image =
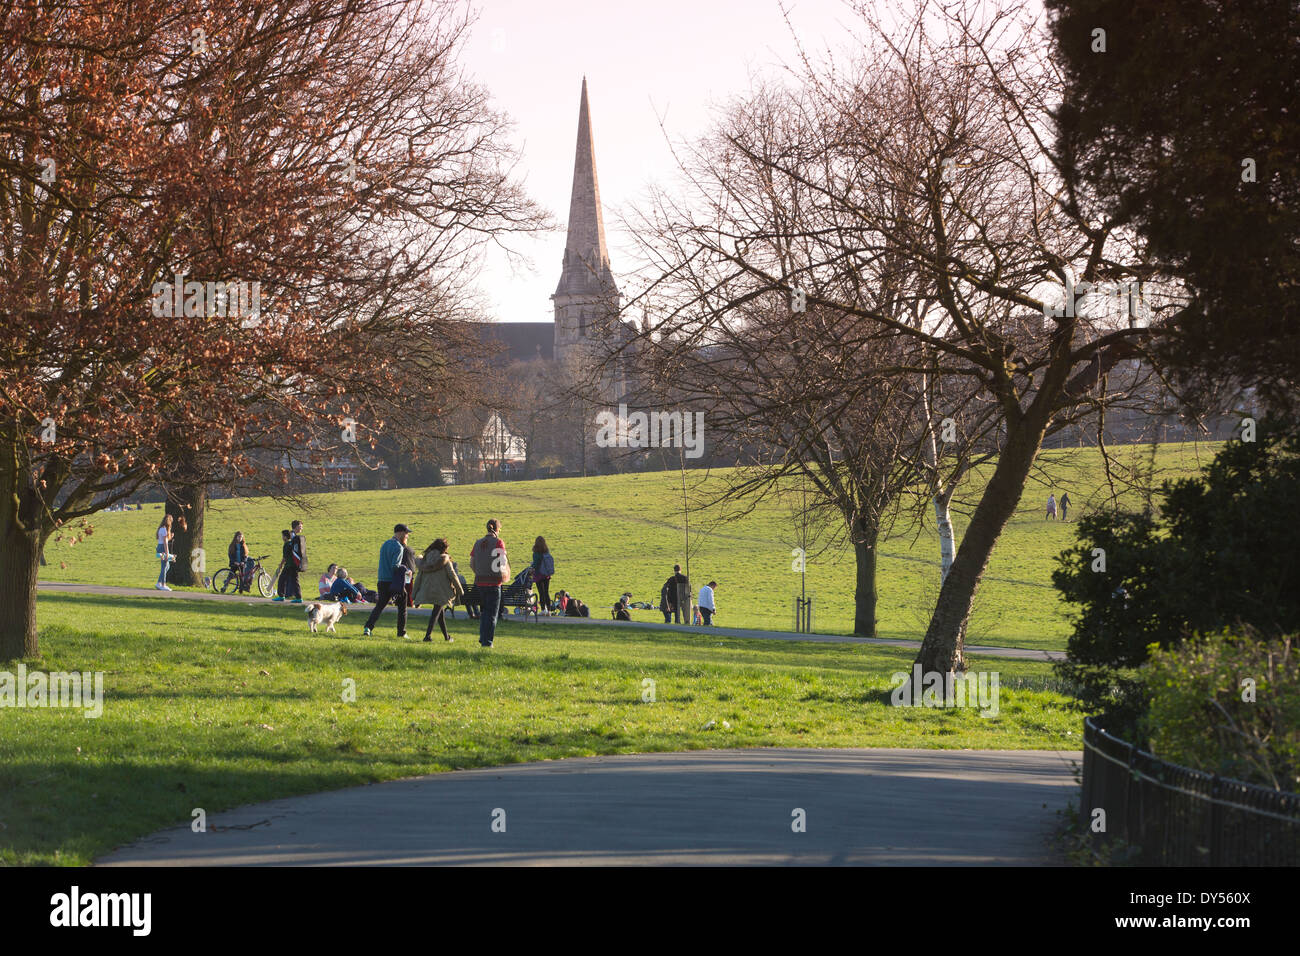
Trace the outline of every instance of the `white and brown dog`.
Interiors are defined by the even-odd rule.
[[[312,602],[307,605],[305,609],[308,616],[310,631],[316,633],[319,625],[326,625],[326,631],[335,632],[335,625],[348,610],[343,603],[330,603]]]

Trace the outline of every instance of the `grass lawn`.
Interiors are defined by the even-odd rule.
[[[438,536],[450,538],[453,558],[467,571],[469,549],[488,516],[500,517],[515,569],[528,562],[534,537],[545,535],[557,560],[552,589],[566,588],[603,614],[624,589],[657,606],[659,590],[675,562],[685,563],[680,476],[677,472],[322,495],[310,499],[312,510],[300,515],[266,498],[215,501],[207,520],[208,572],[225,565],[225,549],[235,529],[244,530],[254,554],[271,553],[270,570],[278,560],[281,530],[296,516],[304,517],[311,567],[310,586],[329,562],[343,563],[359,579],[374,587],[379,546],[398,520],[414,526],[413,546],[421,549]],[[982,586],[968,636],[969,643],[1063,650],[1068,629],[1064,608],[1050,582],[1055,556],[1074,542],[1074,524],[1042,520],[1047,491],[1070,491],[1074,517],[1100,502],[1108,489],[1098,453],[1089,449],[1044,452],[1017,514],[1003,533]],[[717,624],[790,630],[800,579],[792,570],[791,551],[798,543],[792,511],[781,503],[763,503],[741,521],[719,524],[714,510],[692,512],[691,577],[696,587],[712,578],[719,581]],[[50,541],[43,579],[150,587],[157,577],[153,534],[161,516],[161,505],[140,512],[106,513],[94,518],[94,533],[76,546]],[[932,530],[900,529],[881,545],[878,619],[882,637],[919,638],[938,592],[937,541]],[[811,547],[806,586],[815,597],[815,629],[829,633],[852,633],[854,574],[851,550],[841,547],[819,554]],[[1163,477],[1191,474],[1212,458],[1218,444],[1160,445],[1155,466]],[[722,485],[720,476],[688,472],[692,501],[701,501]],[[1144,459],[1147,445],[1115,448],[1122,463]],[[973,478],[961,496],[972,502],[988,471]],[[636,611],[636,620],[661,620],[657,611]],[[955,515],[959,537],[967,521]]]
[[[398,642],[390,616],[374,638],[359,638],[360,622],[346,618],[342,638],[309,634],[301,607],[48,594],[39,599],[43,659],[33,669],[105,672],[104,716],[89,720],[73,709],[5,709],[0,712],[0,862],[11,864],[84,864],[115,846],[163,827],[189,822],[194,808],[214,812],[252,802],[438,771],[571,756],[758,746],[1075,749],[1081,725],[1043,663],[975,658],[970,666],[1000,673],[1000,713],[987,719],[974,710],[890,707],[891,673],[910,670],[913,652],[885,647],[720,639],[683,634],[505,623],[492,651],[478,649],[469,622],[455,621],[451,645]],[[411,492],[409,500],[428,499],[422,523],[427,532],[443,492]],[[343,702],[344,680],[355,680],[356,703]],[[655,702],[641,701],[646,678],[655,681]]]

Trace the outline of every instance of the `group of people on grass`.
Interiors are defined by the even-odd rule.
[[[381,545],[378,570],[378,589],[373,608],[363,627],[363,634],[370,635],[385,606],[391,601],[397,607],[397,634],[406,639],[407,607],[427,605],[433,609],[423,640],[431,642],[433,628],[437,624],[446,642],[452,640],[446,626],[446,611],[456,603],[464,603],[469,607],[467,582],[449,555],[450,544],[447,538],[436,538],[418,558],[407,542],[412,530],[401,522],[394,527],[393,536]],[[512,581],[507,547],[500,534],[502,523],[496,518],[486,521],[486,534],[475,541],[470,551],[470,568],[473,575],[474,605],[479,622],[479,644],[484,647],[493,647],[497,622],[504,614],[501,589]],[[554,573],[554,559],[543,537],[537,536],[528,575],[537,588],[542,608],[550,612],[549,583]]]
[[[716,598],[715,593],[718,583],[713,579],[701,587],[692,612],[690,582],[679,565],[674,565],[673,573],[661,587],[659,609],[664,616],[664,623],[687,623],[712,627],[716,609]]]
[[[397,609],[397,635],[405,640],[408,608],[426,606],[433,608],[423,640],[430,641],[436,624],[446,641],[452,640],[446,626],[446,610],[462,602],[479,621],[479,642],[487,648],[493,645],[497,621],[505,615],[501,589],[512,581],[507,548],[501,536],[502,521],[494,518],[486,522],[486,534],[475,541],[469,553],[474,593],[470,601],[470,585],[450,556],[448,538],[437,538],[418,556],[407,542],[413,530],[402,522],[394,526],[393,534],[380,548],[376,590],[370,590],[337,563],[331,563],[318,580],[319,598],[347,604],[374,604],[362,631],[369,636],[385,607],[391,602]],[[589,618],[590,607],[563,589],[551,600],[550,582],[555,572],[555,560],[543,536],[535,538],[530,566],[520,574],[518,583],[537,586],[539,613]],[[281,559],[273,576],[276,582],[275,602],[303,603],[299,576],[309,568],[302,520],[295,520],[282,533]],[[691,585],[678,564],[661,590],[660,608],[666,623],[681,622],[691,609]],[[256,565],[242,531],[236,531],[228,547],[228,567],[240,575],[241,589],[247,591]],[[165,577],[172,561],[173,515],[167,514],[158,528],[157,553],[162,564],[157,587],[166,591]],[[710,625],[715,611],[714,580],[700,589],[693,623]],[[625,592],[613,607],[613,619],[631,621],[630,610],[633,606],[630,592]]]
[[[1060,517],[1061,522],[1067,520],[1068,510],[1071,504],[1068,492],[1065,492],[1058,501],[1053,493],[1049,493],[1046,509],[1046,520],[1057,520],[1058,505],[1059,505]]]

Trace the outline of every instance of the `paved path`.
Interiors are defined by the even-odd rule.
[[[596,618],[544,617],[535,622],[541,625],[566,625],[627,628],[661,631],[675,631],[717,636],[825,643],[869,644],[919,649],[921,642],[901,639],[867,638],[827,634],[812,634],[754,629],[673,625],[650,622],[618,622]],[[209,591],[183,591],[161,592],[153,588],[137,588],[41,581],[38,588],[45,591],[167,599],[211,600],[255,604],[270,604],[266,598],[219,594]],[[974,645],[966,644],[964,650],[967,655],[1046,661],[1063,660],[1064,652]],[[408,612],[411,617],[424,617],[430,613],[424,609],[413,609]],[[389,606],[383,613],[395,613],[396,609]]]
[[[1049,835],[1075,787],[1070,762],[1081,758],[1076,752],[865,749],[749,749],[571,759],[433,775],[265,803],[210,816],[206,833],[193,833],[188,825],[166,830],[119,849],[98,861],[102,865],[598,865],[602,864],[1039,865],[1060,862],[1049,849]],[[794,810],[803,809],[806,832],[793,832]],[[503,814],[505,833],[492,830]]]

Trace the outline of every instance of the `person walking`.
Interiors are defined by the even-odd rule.
[[[282,599],[289,603],[303,603],[299,574],[305,567],[300,534],[295,533],[293,529],[301,530],[301,521],[293,521],[289,535],[282,548],[282,561],[283,567],[281,578],[283,582]]]
[[[282,539],[282,558],[276,568],[277,593],[272,602],[282,602],[286,600],[286,588],[289,583],[289,571],[290,559],[293,552],[292,533],[291,529],[282,529],[281,533]]]
[[[681,571],[681,565],[674,565],[674,573],[668,580],[666,585],[669,589],[670,604],[673,614],[674,623],[690,623],[691,599],[691,592],[689,580]]]
[[[379,616],[391,599],[398,610],[397,630],[399,637],[405,637],[407,612],[405,588],[406,578],[405,552],[407,551],[406,540],[411,531],[405,524],[399,523],[394,526],[393,536],[381,545],[377,577],[377,594],[374,607],[363,627],[363,636],[370,636]]]
[[[1054,495],[1049,493],[1049,497],[1047,501],[1046,514],[1046,520],[1056,520],[1056,501]]]
[[[1067,520],[1068,509],[1071,502],[1067,491],[1061,497],[1059,502],[1060,510],[1060,520],[1064,522]]]
[[[715,612],[715,596],[714,592],[717,586],[717,581],[711,581],[706,585],[701,587],[697,603],[703,626],[712,626],[712,619]]]
[[[287,587],[292,586],[294,599],[293,603],[301,603],[302,599],[298,575],[308,570],[308,564],[303,533],[303,524],[301,520],[295,519],[291,524],[294,559],[292,563],[293,575]],[[286,600],[290,597],[286,589]]]
[[[294,534],[289,528],[284,528],[279,534],[279,549],[281,549],[281,555],[272,578],[276,579],[276,596],[269,599],[273,601],[285,601],[285,577],[281,573],[285,568],[285,557],[283,557],[283,551]]]
[[[415,605],[414,594],[414,580],[417,569],[417,557],[413,549],[403,541],[402,551],[397,568],[394,569],[393,581],[394,603],[399,602],[399,617],[398,638],[409,639],[404,624],[405,612]]]
[[[176,557],[171,553],[171,542],[174,536],[172,531],[173,519],[172,514],[165,514],[156,532],[156,556],[160,561],[160,573],[155,586],[157,590],[171,591],[172,590],[166,583],[167,574]]]
[[[424,642],[431,642],[434,624],[438,625],[447,643],[452,641],[446,625],[446,610],[458,600],[463,600],[465,594],[448,552],[449,544],[445,538],[439,538],[432,542],[421,557],[418,566],[419,574],[415,588],[415,604],[431,606],[431,613],[424,638]]]
[[[532,566],[534,580],[538,588],[539,606],[544,609],[543,613],[549,616],[550,598],[549,584],[555,569],[553,557],[543,536],[537,536],[533,548]]]
[[[474,543],[470,555],[471,569],[475,575],[474,585],[479,596],[480,624],[479,644],[483,647],[493,647],[498,614],[501,609],[501,586],[511,580],[506,546],[500,536],[501,522],[497,519],[489,519],[486,523],[487,534]]]
[[[661,588],[661,598],[659,608],[665,619],[665,624],[671,623],[671,605],[669,595],[672,582],[670,578]]]

